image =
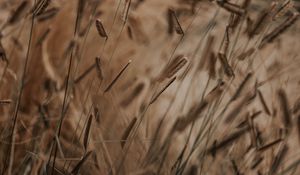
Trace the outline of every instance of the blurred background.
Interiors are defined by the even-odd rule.
[[[73,0],[0,0],[0,27],[1,32],[0,49],[0,129],[1,133],[0,146],[0,169],[2,174],[185,174],[299,174],[300,120],[299,116],[300,100],[298,93],[299,85],[299,21],[298,21],[300,2],[291,0],[163,0]]]

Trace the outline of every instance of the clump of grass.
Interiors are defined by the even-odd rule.
[[[234,2],[225,0],[207,1],[162,1],[158,0],[148,1],[139,0],[109,1],[80,0],[76,1],[22,0],[23,1],[0,2],[0,77],[0,170],[1,174],[166,174],[277,174],[300,173],[298,151],[300,134],[299,103],[298,89],[299,43],[298,3],[290,1],[273,1],[243,0]]]

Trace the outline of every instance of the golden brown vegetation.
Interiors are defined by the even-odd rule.
[[[0,4],[0,59],[0,174],[85,174],[132,174],[136,175],[161,174],[299,174],[300,156],[298,152],[300,145],[300,99],[298,91],[300,83],[298,68],[300,64],[299,49],[299,1],[284,0],[115,0],[1,0]]]

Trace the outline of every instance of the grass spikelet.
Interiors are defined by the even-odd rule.
[[[295,102],[293,106],[292,112],[295,114],[300,110],[300,98],[298,98]]]
[[[39,16],[40,15],[45,11],[49,4],[51,0],[39,0],[35,5],[32,10],[32,14],[35,16]]]
[[[272,18],[273,18],[274,21],[275,19],[276,18],[280,16],[284,16],[282,15],[285,14],[288,10],[292,8],[293,4],[291,0],[287,0],[277,9],[276,10],[274,13]]]
[[[228,50],[230,42],[230,38],[229,34],[230,36],[229,31],[229,27],[226,27],[225,33],[224,36],[225,34],[224,38],[225,36],[224,41],[223,48],[221,52],[219,52],[226,56],[228,55]]]
[[[282,115],[283,123],[286,129],[288,129],[291,125],[292,124],[291,121],[291,115],[290,113],[288,101],[285,91],[281,89],[281,90],[278,91],[278,96],[280,104],[282,111]]]
[[[243,90],[250,79],[252,77],[253,73],[251,72],[249,73],[248,73],[242,82],[239,86],[234,95],[232,96],[231,101],[233,101],[237,99],[240,95]]]
[[[233,70],[229,64],[227,58],[225,57],[227,56],[222,53],[220,53],[219,52],[218,57],[220,61],[222,66],[225,73],[228,77],[234,77],[235,75]]]
[[[23,0],[25,1],[22,1],[11,16],[8,21],[9,24],[13,24],[20,20],[22,15],[26,9],[28,5],[28,1],[27,0]]]
[[[240,25],[241,19],[242,19],[240,15],[236,15],[235,13],[231,13],[231,21],[228,26],[228,27],[234,31],[238,25],[239,23]],[[244,0],[242,4],[241,3],[241,8],[245,10],[246,13],[248,9],[248,8],[251,3],[251,0]]]
[[[90,115],[87,123],[84,135],[83,144],[85,151],[87,150],[89,136],[91,128],[92,120],[93,117],[94,116]]]
[[[38,104],[38,110],[41,118],[46,128],[49,128],[48,113],[47,106],[43,104]]]
[[[300,116],[298,116],[297,119],[297,130],[299,145],[300,143]]]
[[[133,16],[129,16],[128,21],[128,28],[130,25],[130,31],[128,31],[129,37],[135,41],[142,44],[148,45],[149,43],[149,39],[143,26],[143,22],[140,18],[140,17],[136,15],[131,15]]]
[[[121,147],[123,148],[131,132],[134,127],[135,123],[136,123],[137,119],[138,118],[134,117],[129,124],[125,130],[121,138]]]
[[[243,4],[242,2],[241,8],[246,9],[250,6],[252,0],[244,0]]]
[[[96,57],[95,59],[96,65],[97,74],[99,79],[102,81],[104,78],[102,71],[102,66],[100,57]]]
[[[231,159],[231,163],[233,168],[234,173],[236,174],[234,175],[240,175],[241,174],[237,165],[234,159]]]
[[[263,108],[267,115],[268,114],[270,117],[271,113],[265,100],[263,96],[263,95],[259,89],[258,91],[258,95]]]
[[[146,85],[142,82],[141,82],[137,84],[133,90],[128,96],[128,97],[124,99],[121,103],[122,108],[123,107],[126,107],[131,104],[134,100],[136,98],[140,95],[143,90],[145,86]]]
[[[41,36],[37,39],[36,46],[38,46],[42,44],[47,37],[51,31],[50,27],[49,29],[48,27],[47,30],[41,34]]]
[[[186,57],[181,57],[175,65],[175,61],[174,63],[173,61],[174,64],[169,67],[170,68],[168,72],[166,72],[166,77],[169,78],[170,78],[178,72],[181,68],[185,66],[187,62],[188,62]]]
[[[173,10],[169,8],[167,11],[167,15],[168,29],[168,34],[170,35],[174,33],[174,25],[173,14]]]
[[[170,64],[166,65],[162,72],[158,78],[158,81],[161,82],[167,78],[170,78],[176,74],[180,69],[184,67],[187,62],[187,58],[182,55],[179,55],[177,56],[172,60]]]
[[[55,7],[54,7],[52,8],[51,8],[45,11],[41,14],[38,16],[37,15],[37,20],[40,22],[42,22],[50,19],[56,16],[60,9]]]
[[[268,19],[270,11],[268,10],[263,10],[259,15],[256,21],[252,26],[250,23],[249,28],[251,29],[248,29],[249,33],[248,34],[249,38],[251,38],[260,33],[266,25],[266,22],[267,24],[269,17]]]
[[[259,48],[263,48],[267,43],[270,43],[279,36],[283,33],[295,23],[299,16],[299,14],[300,13],[296,12],[294,14],[289,17],[282,23],[263,38],[261,43],[259,47]]]
[[[254,124],[253,118],[249,117],[248,118],[248,124],[251,129],[250,128],[251,140],[251,145],[255,146],[257,147],[258,145],[256,137],[256,134],[257,136]]]
[[[256,156],[252,163],[250,167],[252,170],[254,169],[263,162],[264,158],[265,157],[258,156],[257,158]]]
[[[219,142],[218,142],[209,149],[210,154],[211,153],[215,152],[215,154],[218,150],[223,149],[231,144],[242,136],[249,131],[250,128],[249,127],[245,127],[245,128],[239,130],[231,134]]]
[[[248,125],[248,120],[249,122],[248,118],[249,119],[252,121],[259,116],[261,116],[259,115],[263,112],[261,111],[256,111],[258,112],[254,112],[251,116],[249,113],[246,113],[245,117],[242,118],[246,118],[240,122],[239,123],[236,128],[242,128]],[[255,128],[250,128],[253,129]]]
[[[127,21],[128,17],[131,4],[131,0],[127,0],[125,2],[125,6],[122,14],[122,18],[124,25]]]
[[[14,37],[11,38],[11,39],[14,45],[21,51],[23,50],[23,46],[22,45],[18,39]]]
[[[205,110],[208,104],[207,100],[202,102],[192,107],[188,113],[185,117],[181,117],[177,119],[174,125],[174,130],[180,132],[181,132],[187,128],[190,124],[200,118],[201,116],[200,114]]]
[[[214,63],[210,63],[207,61],[215,61],[213,60],[207,60],[210,59],[214,59],[212,58],[208,58],[212,55],[209,55],[212,53],[212,49],[214,41],[214,36],[209,36],[206,42],[206,43],[203,54],[202,53],[201,60],[199,62],[198,68],[197,68],[199,71],[203,69],[203,67],[207,64],[216,64]]]
[[[215,54],[216,53],[211,52],[209,57],[208,64],[208,71],[209,77],[211,77],[213,79],[217,78],[216,77],[216,68],[217,58]]]
[[[207,101],[209,103],[213,102],[215,100],[219,99],[221,95],[224,91],[225,87],[225,82],[221,80],[219,80],[218,84],[208,93],[204,99],[204,101]]]
[[[242,53],[239,55],[238,55],[237,59],[241,61],[245,60],[246,58],[250,56],[254,53],[255,49],[253,47],[247,50],[247,51]]]
[[[105,93],[109,91],[121,76],[128,67],[132,61],[130,59],[129,61],[121,70],[113,80],[107,87],[104,91]]]
[[[238,115],[242,111],[243,107],[244,107],[249,104],[249,99],[252,98],[252,94],[248,94],[246,95],[237,102],[237,104],[229,113],[225,118],[225,123],[229,123],[233,121]]]
[[[155,95],[154,95],[150,102],[150,104],[153,104],[165,90],[176,80],[176,77],[172,78],[159,92]]]
[[[248,16],[246,19],[246,27],[245,31],[249,37],[250,32],[251,34],[252,28],[254,23],[252,19]]]
[[[72,170],[71,173],[72,175],[76,175],[80,173],[79,172],[82,166],[87,160],[91,154],[93,152],[91,151],[90,151],[86,153],[82,158],[75,166]]]
[[[3,47],[1,41],[0,43],[0,59],[3,61],[8,62],[8,61],[5,50]]]
[[[170,16],[169,18],[171,19],[168,19],[173,21],[171,23],[169,20],[169,26],[175,29],[176,33],[180,35],[184,35],[184,32],[179,22],[179,20],[177,16],[176,15],[175,11],[171,9],[169,9],[168,12]],[[173,30],[169,29],[169,34],[170,32],[172,33],[171,31]],[[174,26],[171,26],[172,25]]]
[[[256,137],[257,148],[261,148],[264,142],[262,137],[262,133],[256,125],[255,129]]]
[[[76,78],[75,77],[74,83],[77,84],[81,81],[95,68],[95,64],[92,64],[91,66],[86,69],[83,73]]]
[[[245,13],[245,9],[244,9],[241,7],[235,4],[231,3],[226,0],[217,0],[217,4],[223,8],[230,12],[238,15],[241,16]]]
[[[273,141],[258,148],[258,151],[262,152],[267,150],[278,144],[282,142],[282,138],[278,138],[280,139],[277,139]]]
[[[99,19],[98,18],[95,22],[95,25],[99,35],[102,37],[104,37],[107,41],[108,37],[108,36],[103,25],[102,21]]]
[[[249,124],[248,119],[250,114],[248,111],[245,115],[244,114],[242,118],[244,119],[240,121],[236,126],[236,128],[242,128],[248,125]]]
[[[96,122],[99,123],[100,121],[100,113],[98,108],[96,107],[94,107],[94,111],[93,112]]]
[[[285,146],[282,146],[278,153],[273,160],[269,173],[271,174],[275,174],[280,166],[280,165],[282,162],[288,151],[288,149],[287,145],[283,145]]]
[[[77,7],[75,27],[74,33],[76,34],[77,32],[80,28],[81,23],[83,15],[84,15],[84,10],[86,6],[86,1],[84,0],[78,0]]]
[[[229,22],[227,26],[230,30],[231,28],[231,31],[235,31],[236,27],[237,27],[241,20],[240,16],[233,13],[231,13],[229,20]]]
[[[68,46],[65,50],[63,54],[64,57],[66,57],[70,54],[73,49],[75,50],[75,48],[76,48],[78,44],[75,40],[71,40],[68,45]]]
[[[132,41],[133,39],[133,34],[132,30],[130,26],[127,26],[127,32],[128,36]]]

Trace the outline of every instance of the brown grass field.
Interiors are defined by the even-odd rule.
[[[300,25],[299,20],[300,0],[0,0],[0,175],[105,175],[174,175],[285,175],[300,174],[300,70]]]

